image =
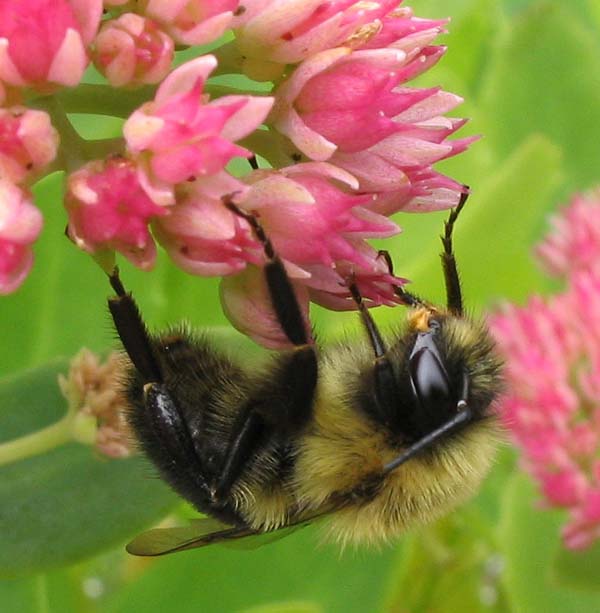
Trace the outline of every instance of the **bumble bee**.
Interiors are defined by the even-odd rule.
[[[442,258],[447,297],[447,308],[438,308],[399,288],[394,289],[409,313],[403,330],[381,335],[352,279],[347,282],[349,291],[357,306],[365,331],[365,342],[346,342],[321,351],[310,341],[290,280],[258,218],[229,202],[224,203],[249,223],[267,256],[264,272],[274,313],[293,349],[279,352],[265,371],[253,372],[221,353],[206,336],[193,336],[183,328],[156,335],[149,334],[132,296],[125,291],[116,269],[109,279],[116,294],[108,303],[119,336],[131,362],[126,385],[128,419],[142,449],[168,484],[208,518],[192,521],[189,526],[149,530],[129,543],[128,552],[139,555],[158,555],[266,533],[283,534],[297,526],[323,519],[331,536],[343,543],[379,543],[447,513],[474,493],[492,463],[499,431],[492,404],[501,389],[501,364],[485,324],[470,320],[463,311],[459,279],[452,247],[452,229],[465,201],[464,197],[445,223]]]

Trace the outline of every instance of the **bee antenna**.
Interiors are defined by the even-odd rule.
[[[409,447],[399,456],[384,466],[383,471],[386,475],[425,449],[429,448],[442,437],[448,433],[470,422],[472,418],[472,412],[464,400],[460,400],[457,404],[458,412],[449,420],[436,429],[424,436],[415,443]]]

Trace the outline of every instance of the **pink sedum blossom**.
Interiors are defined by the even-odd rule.
[[[388,20],[391,36],[375,36],[358,50],[347,47],[331,49],[316,54],[302,63],[278,89],[276,105],[270,117],[273,126],[288,137],[305,155],[314,160],[326,160],[350,172],[359,180],[360,190],[377,194],[377,210],[390,214],[399,210],[414,211],[443,209],[457,205],[465,187],[432,169],[434,163],[462,152],[475,138],[449,140],[450,136],[464,124],[465,120],[444,117],[446,113],[462,102],[462,98],[436,88],[422,89],[409,88],[404,83],[422,73],[439,60],[445,48],[427,45],[442,29],[442,23],[417,20],[401,12]],[[379,37],[386,47],[372,46]]]
[[[21,183],[33,176],[52,162],[56,157],[59,141],[58,133],[51,124],[50,118],[46,112],[20,107],[0,108],[0,177],[16,183]]]
[[[259,264],[261,258],[250,254],[259,250],[258,244],[246,222],[223,205],[223,198],[234,193],[237,199],[246,191],[246,186],[226,173],[222,172],[188,183],[180,192],[177,204],[171,208],[168,216],[156,220],[153,226],[154,233],[173,261],[182,269],[192,274],[201,275],[229,275],[244,270],[249,260]]]
[[[355,280],[365,299],[373,304],[393,304],[396,299],[393,288],[404,281],[392,276],[385,262],[364,239],[390,236],[400,231],[393,222],[365,208],[372,198],[347,192],[348,188],[357,185],[352,176],[333,166],[323,163],[306,163],[274,171],[255,171],[249,179],[250,187],[239,203],[240,207],[255,214],[278,255],[282,260],[302,302],[303,308],[307,308],[308,298],[334,309],[340,310],[356,308],[347,288],[349,278]],[[240,278],[223,280],[221,292],[224,308],[236,327],[270,347],[282,347],[289,344],[280,328],[275,332],[275,318],[265,289],[251,270],[243,272]],[[264,262],[263,247],[255,242],[240,250],[250,264]],[[258,316],[261,301],[263,314]]]
[[[179,43],[186,45],[202,45],[212,42],[221,36],[230,25],[239,4],[239,0],[145,0],[140,3],[145,15],[155,20]]]
[[[449,19],[433,20],[414,17],[413,10],[409,7],[398,7],[380,19],[381,26],[371,34],[366,36],[359,46],[363,49],[373,49],[391,47],[403,50],[410,56],[417,56],[420,50],[428,46],[441,32],[444,32]]]
[[[552,218],[553,230],[537,248],[536,252],[545,270],[554,276],[567,276],[571,273],[580,269],[591,270],[600,275],[600,189],[586,194],[579,194],[573,197],[569,206],[560,213]]]
[[[562,270],[567,278],[567,286],[564,292],[546,299],[535,297],[524,307],[508,306],[491,320],[492,330],[507,361],[508,392],[501,405],[503,418],[523,452],[525,466],[539,482],[548,505],[569,510],[568,522],[563,529],[563,539],[566,546],[573,549],[589,547],[600,535],[600,277],[595,259],[588,257],[591,251],[600,249],[600,239],[592,240],[588,232],[600,209],[598,193],[587,196],[576,196],[569,207],[554,219],[555,232],[541,244],[547,248],[537,250],[546,267],[556,270],[556,262],[563,264]]]
[[[238,96],[225,96],[209,103],[203,99],[202,89],[208,76],[216,66],[216,59],[211,55],[200,57],[184,64],[171,73],[158,89],[154,101],[146,104],[132,114],[124,126],[124,133],[129,151],[137,161],[141,174],[141,180],[147,192],[154,201],[162,205],[174,204],[175,200],[175,185],[195,178],[219,173],[232,158],[237,156],[250,157],[251,152],[232,143],[249,134],[262,123],[272,106],[273,99],[268,97]]]
[[[236,30],[236,43],[241,53],[247,60],[248,67],[263,62],[270,62],[284,65],[298,63],[321,51],[339,46],[366,24],[376,22],[398,5],[398,0],[383,0],[368,2],[353,0],[274,0],[266,3],[254,3],[250,1],[242,26]]]
[[[321,265],[334,268],[336,261],[349,261],[358,267],[371,264],[349,239],[378,238],[391,236],[399,232],[399,228],[387,218],[372,213],[363,207],[371,202],[370,196],[351,194],[339,188],[357,186],[352,176],[328,164],[304,163],[275,171],[257,171],[250,177],[251,187],[241,204],[243,208],[253,211],[260,217],[261,224],[281,257],[301,267],[305,265]]]
[[[138,181],[135,166],[132,162],[121,158],[113,158],[103,162],[99,161],[91,162],[68,177],[65,205],[69,216],[68,235],[81,248],[100,258],[117,250],[135,265],[146,270],[153,267],[156,255],[156,247],[148,229],[149,222],[153,219],[167,214],[167,210],[153,202],[147,195]]]
[[[7,180],[0,179],[0,294],[7,294],[16,290],[24,281],[33,263],[33,253],[30,245],[38,238],[42,225],[42,216],[38,209],[33,205],[29,194]]]
[[[174,44],[172,39],[157,27],[154,21],[132,13],[126,13],[117,19],[106,22],[95,40],[94,64],[113,86],[137,86],[156,83],[162,80],[169,72],[174,55]]]
[[[43,92],[51,91],[56,85],[73,86],[79,82],[88,63],[87,47],[97,32],[102,12],[102,0],[30,0],[26,2],[3,1],[0,5],[0,81],[19,88],[30,87]]]

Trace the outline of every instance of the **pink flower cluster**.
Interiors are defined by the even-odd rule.
[[[71,239],[106,267],[113,266],[115,250],[142,269],[151,269],[156,258],[156,239],[178,266],[193,274],[230,276],[222,288],[223,304],[236,325],[270,347],[285,344],[284,336],[273,333],[271,308],[255,269],[264,263],[264,254],[246,221],[225,206],[226,199],[257,216],[290,274],[305,312],[310,299],[334,309],[355,308],[345,285],[352,275],[369,304],[392,304],[396,299],[392,286],[405,282],[393,276],[367,240],[391,236],[401,229],[387,217],[399,211],[424,212],[456,206],[466,187],[432,169],[435,162],[462,152],[474,139],[449,139],[465,120],[445,117],[462,99],[437,88],[413,88],[406,83],[436,64],[446,49],[433,43],[447,22],[420,19],[396,0],[245,0],[148,0],[132,3],[115,0],[31,0],[21,3],[0,3],[0,128],[0,170],[2,178],[20,186],[55,168],[67,170],[66,205]],[[29,110],[26,103],[66,86],[77,86],[90,60],[108,80],[106,96],[118,96],[113,87],[135,88],[160,82],[153,98],[132,111],[124,124],[122,141],[111,155],[92,156],[93,147],[73,144],[73,129],[60,135],[69,139],[59,151],[55,126],[64,126],[69,117],[54,103],[46,112]],[[0,240],[23,257],[4,258],[1,265],[14,280],[0,285],[1,291],[11,291],[24,278],[39,227],[25,235],[0,228]],[[232,89],[226,95],[209,81],[210,75],[239,73],[258,81],[271,81],[270,95],[256,96]],[[234,38],[212,52],[171,69],[175,47],[212,43],[229,29]],[[235,157],[255,160],[258,154],[271,168],[250,170],[244,177],[230,175],[228,163]],[[13,211],[15,204],[1,200],[0,207]]]
[[[500,408],[505,422],[523,451],[526,467],[539,482],[548,505],[568,509],[569,519],[563,530],[563,540],[568,548],[579,549],[587,547],[600,537],[600,268],[600,192],[574,197],[569,206],[553,219],[554,230],[536,249],[544,267],[566,280],[566,290],[547,299],[533,297],[525,307],[508,306],[492,319],[492,328],[507,362],[508,392]]]

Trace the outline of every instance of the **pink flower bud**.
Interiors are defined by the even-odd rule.
[[[168,214],[167,210],[155,204],[147,195],[138,181],[135,164],[119,157],[103,161],[93,161],[69,176],[65,201],[65,206],[69,215],[68,235],[80,248],[94,254],[115,250],[120,252],[135,265],[145,270],[152,268],[156,254],[155,244],[148,230],[148,224],[152,219]]]
[[[155,20],[179,43],[187,45],[202,45],[213,41],[220,37],[230,25],[236,10],[239,4],[239,0],[145,0],[142,4],[145,15]]]
[[[246,136],[262,123],[271,108],[273,99],[249,96],[226,96],[207,103],[203,98],[202,91],[205,80],[216,66],[216,59],[212,56],[203,56],[182,65],[171,73],[159,87],[154,101],[146,104],[132,114],[124,126],[124,133],[129,150],[138,162],[142,184],[154,201],[161,204],[171,204],[175,202],[174,185],[201,177],[219,173],[234,156],[250,157],[251,153],[231,142]]]
[[[42,223],[42,215],[32,203],[30,195],[5,179],[0,179],[0,294],[7,294],[13,292],[21,285],[28,273],[33,263],[33,256],[31,245],[36,239],[41,229]]]
[[[26,2],[0,2],[0,80],[15,87],[31,87],[43,92],[51,91],[56,85],[73,86],[79,83],[88,61],[86,48],[96,34],[102,12],[102,0],[30,0]]]
[[[242,273],[224,278],[221,283],[221,301],[225,314],[237,329],[265,347],[272,349],[282,349],[289,347],[290,343],[283,331],[272,308],[264,273],[261,269],[255,266],[249,266]],[[295,293],[303,315],[308,336],[311,337],[308,310],[309,301],[307,290],[302,285],[294,284]]]
[[[115,20],[111,20],[105,23],[95,41],[94,62],[99,71],[105,75],[111,84],[117,87],[124,86],[137,86],[159,82],[168,74],[174,54],[174,44],[172,39],[158,28],[153,21],[132,13],[126,13]]]
[[[22,183],[28,176],[33,175],[53,161],[56,155],[59,141],[58,133],[53,127],[47,113],[22,107],[13,107],[9,109],[0,109],[0,176],[15,183]]]

